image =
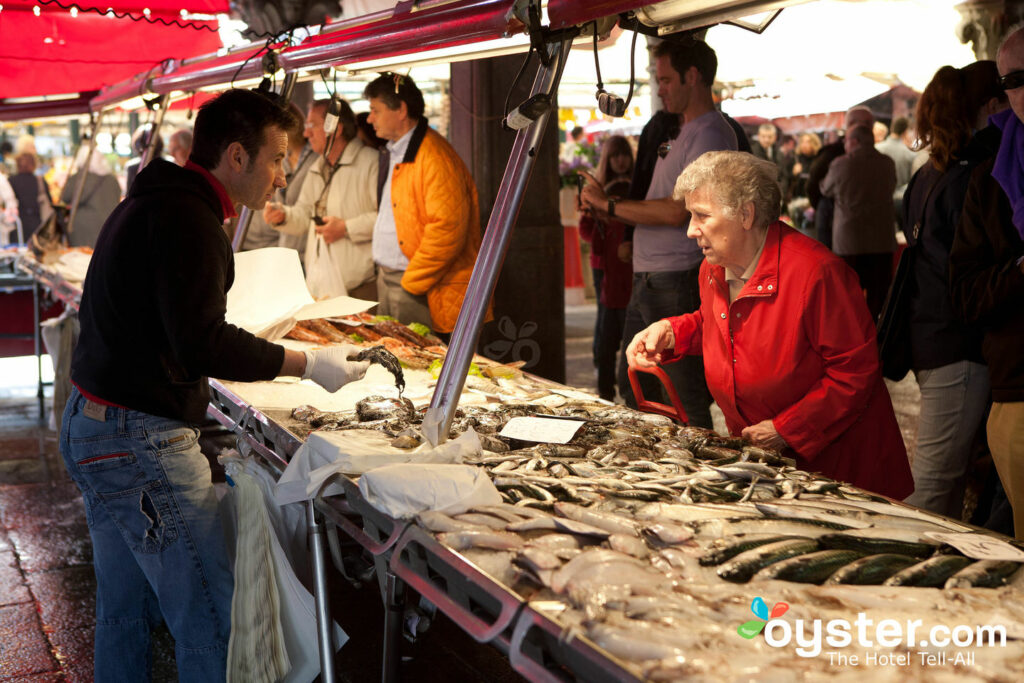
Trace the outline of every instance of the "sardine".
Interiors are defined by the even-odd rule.
[[[920,560],[912,556],[889,553],[864,556],[837,570],[825,581],[826,585],[842,584],[865,585],[880,585],[887,579],[898,572],[916,563]]]
[[[734,582],[742,583],[747,581],[762,569],[770,565],[795,556],[815,551],[819,548],[816,541],[809,539],[779,541],[761,546],[741,553],[719,567],[717,573],[723,579]]]
[[[747,534],[742,536],[717,539],[713,542],[711,547],[699,558],[699,563],[704,566],[717,566],[729,560],[743,552],[771,543],[787,540],[801,540],[800,536],[782,536],[775,534],[767,533],[763,534]]]
[[[920,559],[931,555],[937,546],[934,542],[926,543],[908,539],[906,535],[901,538],[893,538],[889,530],[870,529],[822,535],[818,539],[823,548],[836,549],[856,550],[873,555],[892,555],[909,556]],[[911,538],[919,538],[915,535]]]
[[[890,586],[904,586],[937,587],[943,586],[949,578],[974,561],[969,558],[958,555],[940,555],[928,559],[911,566],[895,574],[886,580],[883,585]]]
[[[974,563],[962,569],[950,577],[945,583],[944,588],[958,588],[981,587],[991,588],[1003,585],[1020,569],[1021,563],[1011,561],[983,560]]]
[[[637,536],[639,531],[635,522],[618,515],[600,512],[571,503],[556,503],[554,507],[556,513],[570,519],[605,530],[611,533],[627,534]]]
[[[489,529],[463,530],[441,533],[437,535],[437,539],[446,546],[458,551],[474,548],[482,548],[498,550],[515,550],[521,548],[524,543],[523,539],[516,534]]]
[[[827,579],[840,568],[862,557],[862,553],[848,550],[823,550],[792,557],[788,559],[774,563],[760,570],[752,577],[753,581],[773,579],[804,583],[818,584]]]

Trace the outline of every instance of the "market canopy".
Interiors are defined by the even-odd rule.
[[[215,51],[222,46],[215,14],[229,12],[229,0],[116,0],[112,3],[83,0],[74,3],[64,0],[4,0],[0,8],[0,99],[94,91],[155,67],[164,60]]]

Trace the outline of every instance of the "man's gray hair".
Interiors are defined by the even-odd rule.
[[[727,216],[735,220],[740,218],[740,211],[747,202],[754,202],[754,227],[763,229],[780,216],[782,195],[777,179],[779,169],[774,163],[759,159],[748,152],[724,151],[712,151],[705,153],[692,162],[677,179],[673,194],[673,199],[680,200],[701,188],[708,189],[712,198],[722,209]]]

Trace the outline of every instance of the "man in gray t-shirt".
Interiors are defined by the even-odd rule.
[[[657,320],[694,311],[699,307],[698,270],[703,256],[695,240],[686,237],[689,215],[683,201],[671,198],[676,180],[689,163],[707,151],[737,150],[737,140],[732,128],[715,109],[711,89],[717,68],[717,59],[713,50],[701,40],[664,41],[655,48],[658,93],[666,111],[680,114],[683,124],[676,138],[660,146],[651,184],[644,200],[623,200],[606,196],[599,184],[591,177],[583,190],[582,201],[589,210],[636,225],[633,241],[633,284],[631,298],[627,308],[622,347],[623,351],[635,335]],[[688,356],[664,368],[675,386],[692,426],[712,427],[710,412],[711,397],[706,388],[702,357]],[[637,405],[627,380],[625,356],[620,354],[618,378],[620,393],[631,407]],[[656,380],[641,375],[645,397],[657,397]]]

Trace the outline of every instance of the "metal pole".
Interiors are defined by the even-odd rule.
[[[75,218],[77,214],[77,210],[83,193],[88,174],[89,165],[89,161],[96,145],[96,137],[100,124],[103,115],[102,111],[96,113],[92,123],[88,145],[88,150],[83,164],[79,171],[79,176],[72,200],[70,215],[66,229],[68,236],[73,232]]]
[[[324,528],[321,522],[320,514],[316,511],[314,501],[308,500],[306,507],[306,516],[313,561],[314,579],[314,595],[316,611],[319,653],[321,668],[321,682],[326,683],[335,683],[334,652],[332,637],[332,622],[329,606],[326,567],[324,557]]]
[[[445,442],[479,336],[484,316],[506,254],[511,234],[536,157],[535,150],[542,137],[550,112],[546,112],[533,123],[518,132],[488,224],[431,403],[422,423],[424,435],[434,445]],[[565,40],[560,45],[549,45],[549,54],[556,59],[550,67],[540,66],[532,86],[531,95],[557,89],[572,40]]]
[[[384,628],[382,683],[397,683],[400,679],[400,652],[403,616],[403,603],[401,599],[403,585],[396,575],[388,569],[385,573],[384,586],[385,619]]]
[[[41,422],[45,420],[44,390],[41,369],[41,357],[42,353],[41,334],[41,313],[40,308],[42,304],[40,289],[40,285],[38,281],[33,281],[33,288],[34,337],[34,350],[37,362],[37,374],[38,384],[37,395],[39,406]]]
[[[252,218],[254,212],[249,206],[244,206],[240,212],[232,241],[232,251],[238,253],[241,249],[244,243]],[[298,76],[298,71],[287,73],[283,80],[279,94],[283,97],[286,102],[290,100],[291,94]]]
[[[166,93],[162,95],[157,107],[157,112],[151,129],[147,147],[140,159],[138,171],[141,172],[155,155],[157,142],[161,125],[168,107],[170,94]]]

